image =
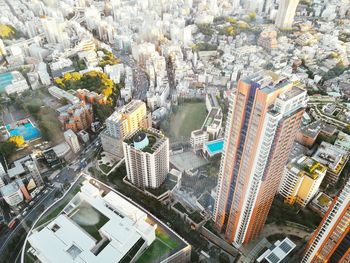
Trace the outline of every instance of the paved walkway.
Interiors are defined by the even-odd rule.
[[[311,233],[306,231],[306,230],[296,227],[293,226],[277,225],[273,223],[274,224],[271,224],[265,225],[263,230],[260,236],[260,238],[265,237],[267,238],[268,237],[275,234],[280,234],[291,235],[296,236],[300,238],[308,238],[311,234]]]

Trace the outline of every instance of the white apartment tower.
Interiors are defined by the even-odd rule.
[[[299,0],[280,0],[279,6],[275,23],[278,28],[281,29],[288,29],[292,28],[292,26],[297,6],[298,6]]]
[[[77,135],[70,129],[64,132],[64,137],[66,141],[69,145],[73,152],[76,153],[80,151],[80,146]]]
[[[158,188],[164,181],[169,171],[169,139],[163,135],[160,131],[151,128],[146,130],[138,130],[125,138],[123,142],[123,148],[127,172],[127,176],[128,180],[141,189],[150,188]]]

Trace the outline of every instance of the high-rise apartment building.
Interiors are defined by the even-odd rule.
[[[327,262],[331,263],[346,262],[350,262],[350,180],[348,180],[338,197],[335,198],[319,226],[309,241],[306,248],[302,262],[303,263],[320,263]]]
[[[145,103],[139,100],[132,100],[132,101],[112,114],[108,119],[107,117],[106,123],[107,129],[110,135],[116,138],[122,138],[138,129],[140,127],[141,127],[146,117],[147,111]]]
[[[303,113],[307,103],[307,95],[305,90],[295,86],[287,80],[281,80],[275,75],[262,72],[248,79],[241,79],[238,84],[233,102],[229,111],[225,137],[225,148],[222,158],[218,182],[218,192],[215,206],[214,217],[217,228],[224,232],[226,240],[236,246],[249,242],[261,231],[266,219],[271,205],[275,195],[295,137],[298,131]]]
[[[41,23],[43,30],[44,33],[48,43],[55,44],[56,43],[63,44],[67,49],[69,46],[69,40],[68,36],[66,32],[64,32],[65,24],[52,17],[42,17],[41,19]]]
[[[283,29],[288,29],[292,28],[292,26],[297,6],[298,6],[299,0],[280,0],[276,19],[275,23],[278,28]]]
[[[140,128],[148,128],[152,126],[149,122],[151,118],[147,114],[147,110],[146,105],[143,101],[139,100],[133,100],[121,108],[120,108],[115,111],[110,117],[106,119],[106,128],[101,134],[101,140],[104,151],[112,154],[118,157],[122,158],[123,156],[122,140],[127,136],[135,131]]]
[[[319,187],[321,184],[325,176],[327,171],[327,167],[311,158],[306,156],[303,156],[297,160],[292,162],[285,167],[282,179],[279,188],[279,194],[283,196],[286,202],[292,205],[296,203],[304,208],[318,192]]]
[[[123,142],[123,147],[128,179],[135,185],[141,189],[148,188],[158,188],[164,181],[169,171],[169,139],[163,135],[160,131],[150,128],[152,129],[139,130],[127,136]]]

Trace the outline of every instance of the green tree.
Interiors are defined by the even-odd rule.
[[[251,12],[248,14],[250,21],[254,21],[256,18],[257,14],[255,12]]]
[[[4,141],[6,142],[0,142],[0,153],[7,159],[11,157],[16,151],[17,146],[16,145],[14,142],[8,141]]]
[[[192,249],[191,256],[191,262],[199,262],[199,256],[197,252],[193,250]]]
[[[226,253],[222,252],[221,254],[220,252],[219,258],[219,262],[222,263],[229,263],[230,261],[229,257]]]
[[[197,25],[199,32],[203,34],[204,35],[208,36],[212,36],[213,32],[214,32],[213,29],[212,29],[210,24],[197,24]]]
[[[347,128],[344,128],[343,132],[348,134],[349,136],[350,134],[350,124],[345,127]]]

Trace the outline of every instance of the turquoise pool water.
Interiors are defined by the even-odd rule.
[[[5,87],[12,83],[12,81],[13,77],[11,73],[7,72],[8,73],[1,73],[0,76],[0,93],[4,92],[5,91]]]
[[[23,136],[25,141],[30,141],[39,138],[41,135],[40,130],[34,126],[33,125],[32,123],[28,123],[21,125],[13,129],[12,130],[10,125],[6,125],[6,128],[10,134],[10,136]]]
[[[206,143],[206,147],[209,154],[212,155],[219,153],[221,153],[223,150],[224,144],[224,140],[222,139],[218,139],[220,140],[213,141]]]

